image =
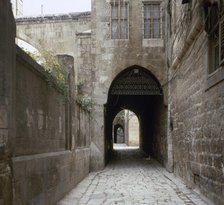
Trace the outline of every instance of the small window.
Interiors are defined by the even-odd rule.
[[[219,24],[219,46],[220,44],[219,48],[220,64],[221,65],[223,65],[224,63],[224,15],[222,12],[221,18]]]
[[[128,27],[128,5],[126,2],[122,1],[117,1],[112,3],[111,4],[111,38],[114,39],[128,39],[128,32],[129,34]]]
[[[216,3],[211,3],[205,6],[205,29],[208,34],[209,46],[209,66],[208,73],[210,74],[212,73],[221,67],[224,63],[224,18],[222,10],[220,7],[220,3],[214,2]]]
[[[145,39],[154,38],[161,38],[161,18],[160,9],[160,5],[159,3],[155,3],[147,2],[148,3],[144,3],[144,37]]]

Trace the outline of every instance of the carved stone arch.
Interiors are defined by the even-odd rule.
[[[21,45],[23,46],[21,47],[26,46],[32,47],[31,48],[36,50],[37,51],[41,51],[40,47],[35,45],[37,44],[32,42],[34,41],[25,40],[27,39],[24,40],[24,38],[19,38],[21,37],[16,36],[16,41],[19,46],[20,46],[19,44],[20,42],[25,45]],[[25,49],[27,48],[25,47],[24,47]]]
[[[109,95],[163,95],[162,88],[159,82],[155,76],[148,70],[142,67],[135,65],[126,69],[116,76],[110,87],[109,91]]]
[[[17,28],[16,38],[17,38],[31,45],[38,50],[43,50],[44,46],[41,43],[41,41],[39,35],[37,35],[33,36],[33,34],[25,29]]]

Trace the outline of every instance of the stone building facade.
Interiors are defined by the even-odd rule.
[[[92,156],[93,162],[92,167],[97,168],[102,168],[104,165],[106,160],[104,150],[111,146],[111,140],[109,130],[111,126],[112,116],[117,113],[116,109],[120,109],[118,107],[124,105],[118,105],[117,108],[110,109],[109,95],[111,86],[117,76],[123,71],[128,71],[128,68],[134,66],[148,70],[157,78],[161,85],[166,82],[166,75],[164,59],[165,59],[165,52],[164,39],[165,25],[164,6],[164,1],[153,1],[158,3],[159,31],[159,35],[154,38],[144,38],[144,23],[143,19],[144,11],[144,7],[147,5],[140,1],[92,1],[92,14],[91,12],[92,23],[91,27],[92,33],[92,42],[93,54],[92,59],[94,63],[93,90],[92,96],[95,103],[101,106],[96,107],[93,113],[93,118],[98,119],[98,124],[92,124],[93,136],[92,141],[96,154]],[[113,36],[113,22],[112,17],[114,11],[115,19],[118,18],[117,27],[117,35],[115,30],[115,36]],[[102,105],[105,104],[107,115],[107,117],[104,116]],[[104,117],[108,122],[106,128],[104,126]],[[150,110],[150,105],[148,110],[143,111],[146,115]],[[109,132],[105,134],[104,127]],[[125,27],[122,32],[122,24],[126,24],[123,26]],[[130,96],[132,101],[135,97]],[[143,116],[147,119],[150,116]],[[109,138],[104,139],[106,135]],[[138,112],[140,115],[140,109]],[[136,101],[141,101],[140,99]]]
[[[180,1],[168,1],[168,27],[167,64],[169,69],[168,76],[168,80],[169,124],[173,147],[173,163],[174,173],[182,177],[190,186],[198,188],[216,204],[222,204],[224,200],[224,171],[223,166],[224,158],[223,147],[224,126],[223,122],[224,116],[224,80],[224,70],[221,61],[221,55],[217,54],[217,49],[214,53],[213,45],[219,47],[218,52],[222,55],[222,42],[219,40],[222,35],[223,1],[198,1],[194,0],[182,5]],[[213,42],[212,34],[208,27],[212,25],[220,27],[217,33],[217,44]],[[214,63],[214,55],[218,57],[217,67],[213,69]],[[213,9],[217,9],[214,13]],[[213,18],[216,18],[215,23]]]
[[[137,146],[138,148],[139,144],[139,138],[140,130],[138,117],[132,112],[128,110],[125,114],[126,114],[126,127],[127,125],[126,131],[127,139],[126,144],[129,146]]]
[[[23,14],[23,0],[11,0],[12,7],[13,13],[15,17],[20,16],[24,15]]]
[[[80,123],[80,119],[87,119],[84,115],[80,114],[79,109],[75,109],[75,119],[80,118],[71,126],[78,127],[71,138],[70,145],[77,145],[71,155],[66,152],[63,159],[74,159],[69,169],[72,170],[78,162],[82,164],[82,171],[97,170],[103,169],[113,148],[113,119],[121,110],[126,109],[132,110],[138,117],[140,126],[139,141],[141,149],[161,162],[167,169],[184,179],[188,186],[197,189],[216,204],[221,205],[224,200],[224,155],[223,151],[224,141],[224,99],[223,44],[222,39],[223,31],[223,1],[213,0],[193,0],[189,1],[153,0],[136,1],[132,0],[92,0],[92,12],[34,17],[24,17],[16,19],[17,27],[17,37],[29,43],[39,49],[45,49],[56,55],[71,55],[74,59],[74,87],[83,83],[82,91],[86,97],[90,97],[94,103],[91,115],[91,122],[89,126]],[[0,113],[4,118],[13,108],[13,97],[8,100],[2,101],[1,105],[7,107]],[[60,144],[55,143],[48,147],[37,147],[36,151],[44,152],[49,149],[56,151],[61,150]],[[1,161],[5,163],[7,172],[4,179],[13,180],[12,172],[7,164],[7,151]],[[56,187],[53,193],[57,193],[58,186],[65,186],[67,191],[72,186],[61,185],[59,180],[55,186],[53,178],[51,183]],[[2,55],[7,55],[10,59],[10,52],[15,53],[13,46]],[[7,138],[1,137],[4,145],[4,150],[7,150]],[[9,127],[7,123],[2,123],[2,133]],[[13,31],[10,35],[5,33],[4,38],[13,38]],[[78,141],[88,135],[86,142]],[[63,141],[56,133],[55,140]],[[14,89],[6,86],[12,94]],[[22,154],[18,147],[15,153]],[[5,74],[4,79],[13,77]],[[82,133],[82,130],[87,130],[89,134]],[[5,26],[12,23],[12,18]],[[78,132],[82,137],[78,139]],[[72,174],[71,179],[76,180]],[[7,59],[3,56],[0,60]],[[9,68],[14,68],[12,63]]]

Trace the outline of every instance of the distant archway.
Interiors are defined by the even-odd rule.
[[[125,143],[124,129],[122,125],[118,124],[114,125],[113,133],[114,133],[113,139],[113,143]]]
[[[113,143],[116,144],[126,144],[126,146],[133,146],[138,147],[139,145],[139,120],[136,114],[133,112],[129,110],[123,109],[125,110],[122,110],[118,113],[117,114],[113,120]]]

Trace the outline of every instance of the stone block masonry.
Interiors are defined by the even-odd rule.
[[[136,65],[145,68],[154,74],[162,85],[166,82],[164,38],[165,26],[161,28],[162,38],[156,39],[144,39],[143,34],[143,1],[125,1],[128,5],[128,11],[129,18],[128,20],[129,26],[127,30],[128,34],[128,39],[113,39],[111,35],[112,30],[111,13],[111,7],[114,3],[114,1],[106,1],[100,0],[98,1],[93,1],[92,6],[92,15],[91,13],[92,23],[91,28],[92,34],[91,38],[92,44],[92,61],[94,65],[93,76],[93,85],[92,94],[94,101],[99,106],[95,106],[93,113],[93,118],[97,119],[97,123],[93,122],[92,129],[93,136],[92,141],[93,148],[92,155],[92,161],[91,166],[93,170],[98,170],[104,167],[106,159],[104,152],[107,148],[106,144],[109,143],[109,136],[105,136],[104,123],[104,104],[107,104],[109,90],[112,83],[116,76],[129,67]],[[161,22],[163,25],[165,18],[165,13],[161,13]],[[165,9],[164,1],[161,1],[161,10]],[[164,138],[163,132],[165,132],[163,125],[160,135]],[[165,162],[166,154],[161,157]],[[147,119],[142,120],[147,124]],[[164,126],[166,123],[166,119],[164,119]],[[121,6],[123,1],[115,1],[117,2],[121,2]],[[103,143],[104,139],[108,142]],[[165,142],[161,140],[162,143]]]
[[[65,117],[65,105],[63,99],[63,94],[56,89],[49,86],[46,81],[46,74],[41,66],[36,63],[19,48],[17,46],[16,80],[16,137],[14,143],[14,150],[13,155],[15,156],[37,154],[51,152],[64,151],[66,148]]]
[[[203,26],[203,6],[201,1],[196,0],[187,5],[181,5],[181,1],[172,7],[182,8],[184,12],[178,14],[171,24],[171,29],[176,25],[177,29],[170,38],[173,45],[173,60],[169,59],[172,66],[169,71],[170,93],[169,100],[172,125],[172,132],[173,140],[174,172],[185,180],[189,186],[198,188],[203,194],[211,199],[216,205],[222,205],[224,200],[224,173],[223,168],[224,164],[224,138],[223,140],[224,132],[224,81],[220,80],[211,86],[210,80],[218,74],[221,78],[220,71],[224,69],[221,67],[215,72],[209,75],[208,71],[209,69],[211,56],[209,54],[209,40]],[[174,58],[179,55],[179,64]],[[187,30],[191,30],[190,34]]]
[[[78,39],[76,34],[87,31],[91,31],[91,12],[78,12],[76,13],[65,14],[57,15],[51,15],[32,17],[33,16],[24,17],[20,17],[16,19],[17,26],[17,30],[16,37],[27,42],[39,50],[45,50],[54,54],[55,55],[62,55],[66,54],[74,57],[75,61],[74,67],[76,75],[76,81],[78,77],[79,65],[80,61],[78,60],[80,51],[79,49],[79,45],[76,43]]]
[[[11,140],[15,135],[15,119],[13,113],[15,106],[14,96],[15,88],[15,53],[15,46],[14,42],[15,36],[15,24],[11,8],[10,0],[1,0],[0,3],[0,205],[11,204],[13,196],[12,181],[12,172],[13,174],[11,163]]]
[[[16,75],[16,136],[12,143],[12,151],[13,185],[14,189],[13,204],[30,204],[53,205],[86,176],[89,172],[90,155],[89,142],[90,134],[89,130],[83,129],[79,147],[75,142],[78,133],[76,125],[77,118],[83,125],[89,125],[89,120],[88,113],[82,112],[83,120],[76,113],[77,108],[74,102],[74,59],[70,56],[58,56],[59,60],[66,75],[66,80],[69,84],[69,102],[66,103],[63,94],[57,86],[49,87],[46,74],[41,66],[34,61],[17,46]]]

